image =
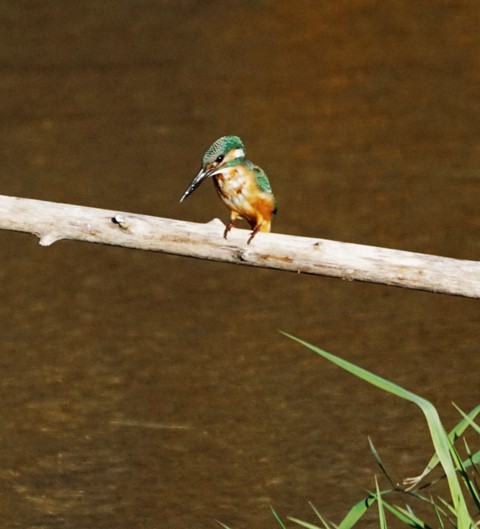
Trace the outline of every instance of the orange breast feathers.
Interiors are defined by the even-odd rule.
[[[236,170],[216,175],[214,179],[219,196],[232,213],[232,217],[241,217],[248,221],[252,228],[259,226],[259,230],[267,232],[270,231],[271,220],[275,207],[274,198],[269,194],[262,191],[254,181]]]

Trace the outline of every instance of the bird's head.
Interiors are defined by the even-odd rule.
[[[199,171],[186,190],[180,201],[181,202],[189,196],[206,178],[210,177],[218,172],[227,164],[237,159],[245,158],[245,150],[242,140],[237,136],[223,136],[215,141],[207,150],[203,157],[201,167]]]

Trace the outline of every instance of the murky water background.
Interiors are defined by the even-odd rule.
[[[468,410],[479,402],[479,301],[316,277],[310,277],[75,242],[61,242],[43,249],[32,236],[1,231],[0,292],[1,433],[0,452],[0,511],[5,527],[48,528],[214,527],[216,518],[236,528],[277,527],[268,509],[271,504],[283,514],[313,520],[308,500],[335,522],[372,486],[376,468],[366,444],[370,434],[396,479],[419,473],[432,453],[420,411],[357,381],[281,336],[277,329],[286,330],[390,378],[434,401],[449,428],[458,420],[451,401]],[[476,0],[427,2],[399,1],[279,2],[109,1],[47,2],[4,2],[0,8],[0,193],[205,222],[228,214],[207,182],[184,205],[177,202],[198,168],[204,150],[219,136],[231,132],[244,138],[249,156],[267,171],[279,201],[274,231],[480,260],[480,9]]]

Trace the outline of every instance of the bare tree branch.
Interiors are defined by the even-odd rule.
[[[6,196],[0,196],[0,229],[31,233],[39,236],[41,245],[48,246],[61,239],[78,240],[174,254],[245,265],[336,277],[348,280],[358,280],[408,288],[480,298],[480,262],[455,259],[314,238],[309,238],[270,233],[260,233],[247,245],[249,231],[233,229],[227,241],[222,238],[224,226],[217,218],[206,224],[201,224],[128,213]]]

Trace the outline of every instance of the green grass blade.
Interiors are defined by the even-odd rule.
[[[376,491],[377,501],[378,511],[379,515],[380,529],[387,529],[387,525],[385,513],[382,496],[379,487],[377,478],[375,475],[375,481]]]
[[[468,460],[464,462],[464,465],[467,469],[467,467],[472,466],[476,473],[480,475],[480,471],[478,469],[477,465],[480,464],[480,451],[478,451],[473,454],[469,454]]]
[[[308,503],[316,515],[322,523],[325,529],[334,529],[335,527],[334,525],[328,522],[324,518],[314,505],[310,502]]]
[[[307,529],[321,529],[319,526],[303,521],[293,517],[288,517],[288,521],[289,520],[301,526],[301,527],[305,527]]]
[[[455,515],[455,510],[453,506],[445,500],[444,499],[440,497],[439,500],[444,506],[448,512],[449,511],[452,515]],[[446,515],[448,516],[448,514],[446,511]]]
[[[337,529],[351,529],[362,517],[365,513],[376,500],[375,495],[369,494],[368,496],[360,501],[351,508],[347,514],[343,519],[339,525]]]
[[[393,489],[397,488],[395,483],[388,473],[372,441],[370,436],[368,436],[368,440],[370,449],[375,460],[385,476],[390,483]]]
[[[412,527],[418,529],[430,529],[430,526],[422,520],[416,516],[410,508],[406,509],[399,506],[395,506],[394,508],[396,511],[397,516],[402,515],[406,518],[405,522]]]
[[[400,507],[392,505],[384,501],[384,507],[388,510],[397,518],[403,523],[407,525],[416,529],[429,529],[429,526],[411,512],[404,509]]]
[[[225,529],[231,529],[230,527],[217,520],[215,520],[219,525]]]
[[[312,345],[287,333],[281,331],[284,335],[308,348],[319,355],[352,374],[376,387],[416,404],[423,412],[427,422],[433,444],[445,472],[447,478],[451,496],[455,507],[458,529],[470,529],[475,524],[469,514],[452,458],[450,451],[450,442],[440,420],[437,410],[429,401],[385,379],[336,356]]]
[[[283,523],[279,516],[273,507],[271,506],[270,508],[275,519],[282,529],[286,529],[286,527]]]
[[[475,423],[474,420],[476,416],[480,410],[480,404],[471,412],[467,414],[460,408],[454,403],[452,403],[456,410],[464,417],[460,424],[465,424],[465,426],[458,436],[461,435],[466,428],[468,426],[472,427],[476,432],[480,434],[480,426]]]
[[[436,514],[440,529],[444,529],[445,527],[444,522],[442,516],[442,510],[438,508],[438,507],[432,498],[432,503],[434,510],[435,514]]]

